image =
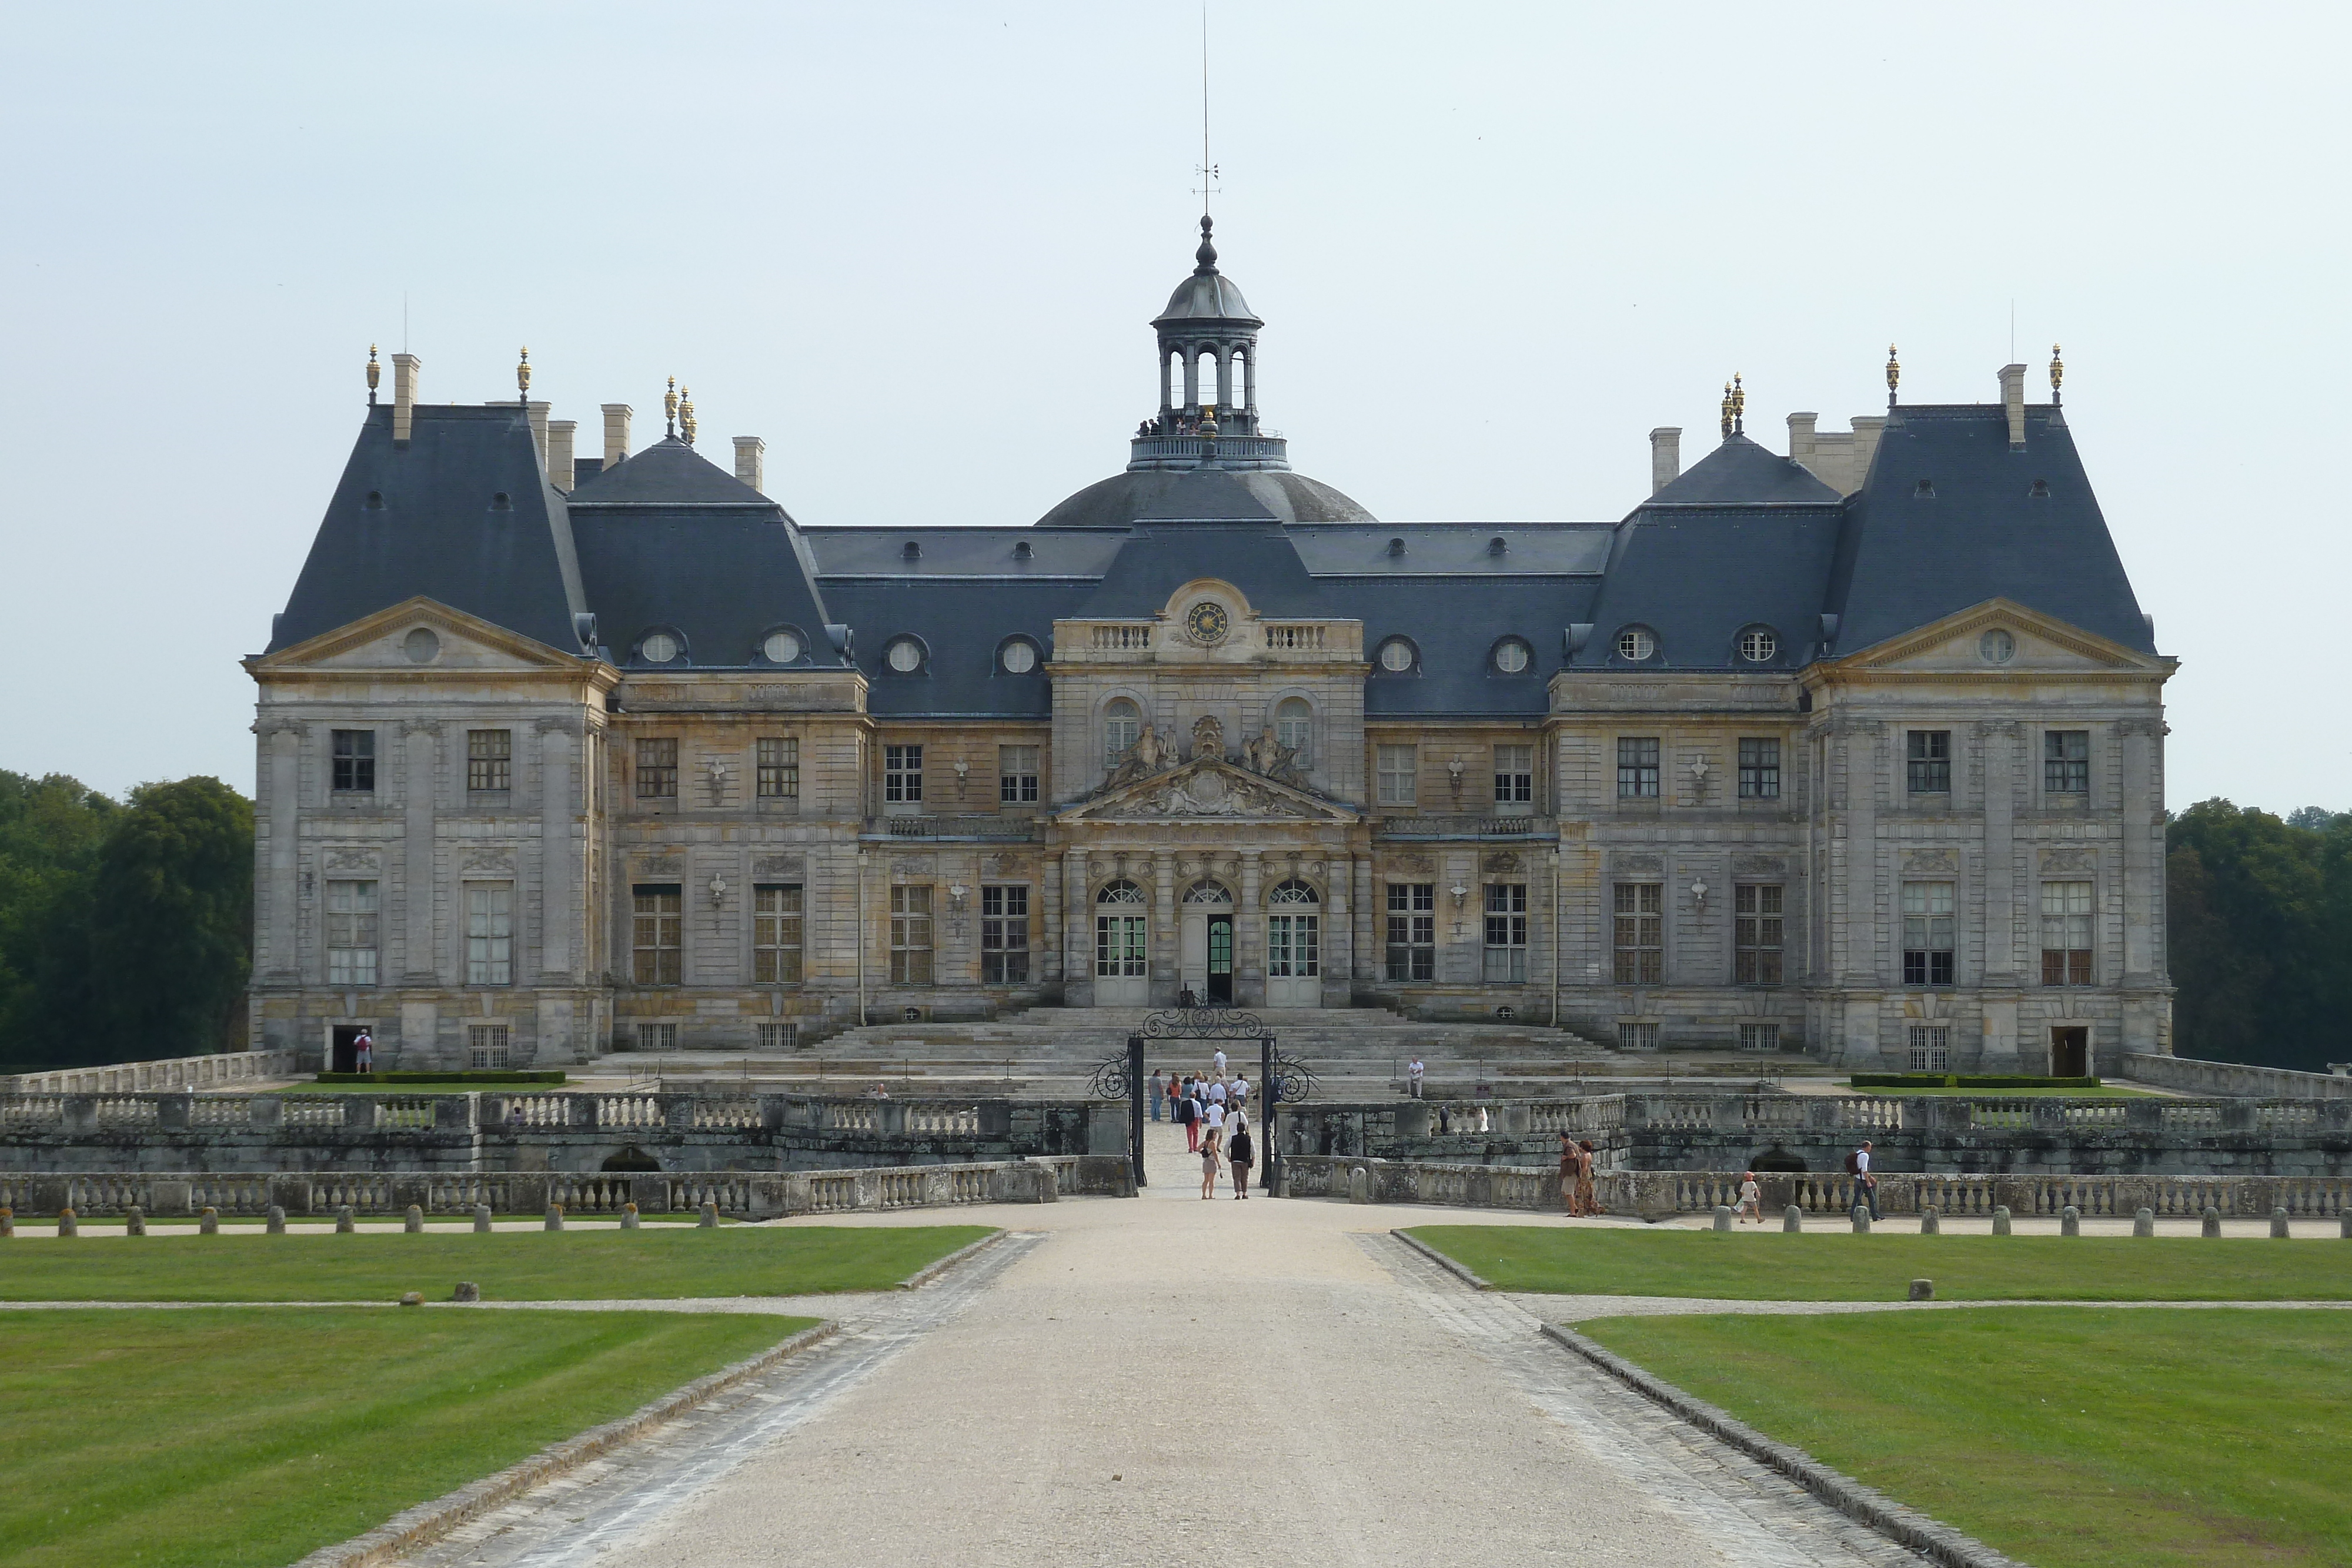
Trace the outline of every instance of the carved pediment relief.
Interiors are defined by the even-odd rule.
[[[2047,850],[2042,853],[2041,869],[2044,873],[2079,873],[2087,874],[2095,872],[2096,867],[2095,852],[2086,849],[2063,848]]]
[[[806,857],[803,854],[765,854],[755,857],[753,863],[753,874],[762,876],[801,876],[805,874]]]
[[[1958,869],[1958,858],[1956,851],[1949,849],[1924,849],[1906,852],[1902,860],[1902,871],[1906,873],[1956,873]]]
[[[1123,821],[1185,820],[1286,821],[1307,822],[1351,822],[1357,818],[1354,810],[1302,789],[1252,775],[1219,759],[1202,758],[1118,788],[1059,813],[1063,821]]]

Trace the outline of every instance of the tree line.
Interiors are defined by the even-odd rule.
[[[2168,823],[2167,867],[2170,970],[2175,986],[2174,1047],[2176,1054],[2318,1071],[2331,1061],[2352,1061],[2352,814],[2306,807],[2283,818],[2215,798],[2175,815]]]

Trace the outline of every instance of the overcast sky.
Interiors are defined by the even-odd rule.
[[[368,343],[419,353],[427,402],[510,397],[517,347],[593,455],[601,402],[633,402],[642,445],[673,372],[691,386],[706,448],[766,436],[771,492],[809,524],[1021,524],[1125,462],[1124,437],[1156,403],[1150,319],[1191,265],[1201,131],[1200,16],[1192,5],[439,5],[5,6],[0,53],[0,584],[20,666],[0,704],[0,768],[71,773],[106,790],[198,772],[252,788],[251,686],[236,660],[264,646],[358,429]],[[2183,661],[2170,692],[2170,800],[2352,808],[2344,600],[2352,568],[2340,429],[2347,417],[2345,6],[1219,4],[1210,16],[1219,247],[1266,327],[1260,405],[1300,466],[1390,520],[1615,519],[1645,494],[1650,428],[1685,426],[1686,461],[1711,446],[1721,382],[1744,372],[1750,432],[1782,451],[1787,411],[1818,410],[1824,430],[1882,408],[1885,345],[1900,343],[1908,399],[1993,402],[1998,367],[2065,345],[2067,416],[2162,650]]]

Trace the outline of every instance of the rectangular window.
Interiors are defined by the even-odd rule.
[[[635,984],[666,986],[682,984],[682,887],[678,884],[636,884],[633,889],[633,977]]]
[[[335,792],[373,792],[375,788],[375,732],[371,729],[337,729],[331,732],[332,789]]]
[[[640,1051],[675,1051],[677,1048],[677,1026],[674,1023],[641,1023],[635,1026],[636,1049]]]
[[[1780,741],[1771,737],[1741,737],[1738,742],[1738,795],[1741,800],[1775,800],[1780,796]]]
[[[1620,737],[1617,742],[1618,771],[1617,795],[1622,799],[1657,799],[1660,794],[1660,741],[1654,737]]]
[[[2042,984],[2046,986],[2087,986],[2093,984],[2092,961],[2093,883],[2087,881],[2045,882],[2042,888]]]
[[[1026,984],[1030,977],[1030,888],[1024,885],[982,886],[982,983],[994,985]]]
[[[1617,1029],[1619,1050],[1656,1051],[1659,1044],[1659,1025],[1654,1022],[1620,1022]]]
[[[2053,731],[2045,731],[2044,789],[2048,795],[2085,795],[2088,791],[2089,732],[2085,730]]]
[[[1493,758],[1494,800],[1497,806],[1528,805],[1533,802],[1533,749],[1531,746],[1496,746]]]
[[[1951,789],[1950,731],[1907,731],[1906,758],[1906,789],[1911,794],[1950,794]]]
[[[1908,1032],[1908,1065],[1910,1071],[1946,1072],[1950,1071],[1950,1030],[1948,1026],[1910,1026]]]
[[[635,795],[642,799],[675,798],[677,794],[678,772],[678,742],[675,737],[639,739],[636,745]]]
[[[506,986],[513,982],[513,884],[509,882],[475,882],[463,884],[466,916],[467,985]]]
[[[1663,883],[1643,882],[1614,883],[1614,979],[1619,985],[1657,985],[1663,983]]]
[[[1433,979],[1434,970],[1435,885],[1432,883],[1390,883],[1387,888],[1386,967],[1389,980],[1412,981]]]
[[[796,1050],[798,1023],[790,1021],[769,1021],[759,1023],[756,1029],[759,1050],[768,1052],[778,1052]]]
[[[1039,747],[1032,746],[999,746],[1000,805],[1033,805],[1039,800]]]
[[[1948,986],[1955,983],[1955,884],[1948,882],[1914,882],[1902,885],[1904,985],[1912,986]]]
[[[885,747],[884,800],[889,804],[918,803],[923,801],[923,747],[919,745],[891,745]]]
[[[800,772],[797,737],[766,737],[758,740],[756,749],[756,793],[758,798],[771,800],[797,800],[800,790]]]
[[[469,792],[504,792],[511,789],[511,730],[499,729],[467,731],[467,787]]]
[[[802,884],[755,884],[753,891],[754,933],[754,982],[763,984],[800,984],[803,979],[804,896]]]
[[[1783,909],[1784,887],[1775,884],[1741,884],[1734,889],[1735,940],[1735,983],[1773,986],[1782,984]]]
[[[1738,1049],[1744,1051],[1776,1051],[1780,1050],[1780,1024],[1775,1023],[1742,1023],[1738,1025]]]
[[[1496,883],[1486,886],[1483,979],[1487,983],[1521,984],[1526,982],[1528,931],[1527,884]]]
[[[928,985],[932,983],[932,888],[928,884],[892,886],[890,903],[890,982],[895,985]]]
[[[379,945],[379,883],[373,880],[330,880],[327,884],[327,939],[328,981],[331,986],[373,986],[378,983]]]
[[[1411,745],[1381,745],[1377,747],[1378,802],[1385,806],[1411,806],[1416,803],[1417,748]]]
[[[470,1024],[467,1029],[469,1064],[473,1070],[503,1070],[509,1066],[509,1026],[502,1024]]]

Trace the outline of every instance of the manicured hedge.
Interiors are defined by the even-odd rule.
[[[2097,1076],[2064,1077],[1985,1074],[1981,1075],[1907,1073],[1853,1073],[1850,1081],[1854,1088],[1948,1088],[1998,1090],[2008,1089],[2095,1089],[2102,1086],[2102,1080]]]
[[[437,1071],[320,1072],[315,1081],[321,1083],[355,1084],[476,1083],[488,1084],[562,1084],[567,1075],[562,1071],[453,1070]]]

